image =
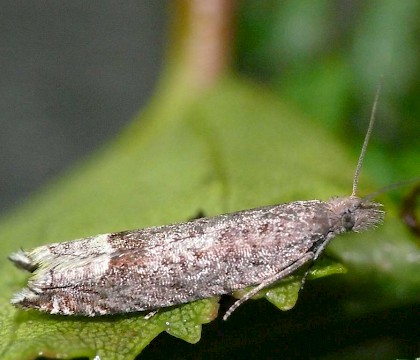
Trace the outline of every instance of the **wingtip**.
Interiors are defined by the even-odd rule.
[[[14,294],[10,301],[11,303],[12,304],[18,307],[23,308],[27,308],[27,306],[25,306],[25,303],[32,302],[38,298],[38,295],[29,289],[25,288],[20,291]]]

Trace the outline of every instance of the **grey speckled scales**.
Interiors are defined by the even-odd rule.
[[[382,221],[383,213],[379,208],[380,204],[363,201],[355,197],[330,199],[327,203],[319,200],[294,202],[195,220],[185,223],[103,235],[67,242],[38,247],[30,251],[13,254],[11,258],[17,265],[34,273],[28,283],[28,287],[16,294],[12,301],[17,305],[57,314],[91,316],[149,310],[180,304],[215,295],[227,294],[242,288],[263,283],[277,274],[290,268],[304,256],[306,260],[315,260],[333,237],[348,230],[359,231],[373,226]]]

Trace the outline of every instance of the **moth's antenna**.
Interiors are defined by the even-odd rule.
[[[371,113],[368,129],[366,133],[364,141],[358,161],[354,176],[352,192],[351,197],[355,197],[357,189],[359,178],[360,173],[364,157],[373,127],[375,119],[376,110],[380,92],[381,92],[383,81],[383,77],[381,77],[380,81],[377,88],[372,108]]]
[[[414,183],[418,183],[420,186],[420,177],[416,177],[411,179],[405,180],[392,184],[386,186],[368,195],[363,197],[363,201],[368,201],[376,197],[381,194],[388,192],[397,188],[403,187]]]

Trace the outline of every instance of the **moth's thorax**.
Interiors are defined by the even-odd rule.
[[[348,197],[339,197],[331,198],[327,203],[332,214],[331,219],[333,225],[334,231],[338,234],[350,231],[358,232],[367,230],[378,225],[383,222],[385,213],[382,209],[382,204],[375,202],[362,199],[354,196]]]

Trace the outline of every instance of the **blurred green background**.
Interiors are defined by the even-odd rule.
[[[260,81],[270,84],[283,99],[288,99],[314,121],[327,128],[349,143],[356,154],[359,150],[358,146],[366,128],[375,88],[381,76],[384,75],[384,85],[377,112],[377,123],[365,168],[378,184],[385,185],[404,179],[418,176],[420,168],[420,119],[420,88],[419,59],[420,3],[416,1],[395,1],[391,0],[369,1],[281,1],[265,0],[256,2],[246,0],[241,2],[238,36],[236,67],[242,72]]]

